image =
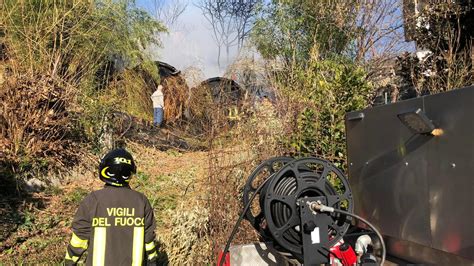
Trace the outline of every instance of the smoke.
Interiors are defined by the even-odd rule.
[[[191,67],[201,69],[207,79],[208,78],[223,75],[228,65],[235,59],[237,52],[236,47],[231,47],[228,60],[223,47],[221,57],[221,68],[219,68],[217,60],[218,49],[213,37],[212,28],[206,20],[200,9],[191,3],[187,7],[184,13],[181,14],[176,24],[169,29],[169,33],[165,33],[159,36],[162,42],[162,48],[156,47],[152,49],[152,53],[156,59],[167,63],[181,70]]]

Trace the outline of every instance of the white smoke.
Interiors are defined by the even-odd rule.
[[[180,16],[176,25],[169,29],[169,33],[160,34],[163,48],[154,48],[152,53],[156,59],[167,63],[173,66],[179,70],[183,70],[191,67],[201,69],[206,79],[207,78],[223,75],[227,67],[236,57],[237,50],[234,46],[230,50],[228,62],[224,47],[221,56],[221,68],[219,68],[217,60],[218,48],[213,38],[211,25],[207,22],[200,9],[191,3],[187,7],[184,13]]]

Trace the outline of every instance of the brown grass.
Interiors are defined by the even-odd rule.
[[[161,83],[163,86],[164,102],[165,106],[164,115],[165,122],[168,124],[174,124],[183,119],[185,111],[189,96],[189,89],[184,79],[180,76],[171,76],[163,79]]]
[[[258,164],[271,157],[284,154],[284,151],[278,142],[278,136],[282,134],[283,126],[281,121],[277,116],[275,108],[271,103],[267,102],[260,105],[251,113],[244,115],[239,123],[226,132],[219,129],[215,129],[216,134],[212,140],[209,156],[210,174],[207,188],[210,196],[209,204],[210,218],[210,240],[212,238],[213,258],[217,259],[218,252],[222,250],[235,222],[243,209],[242,202],[242,190],[249,175]],[[232,244],[239,244],[253,242],[259,239],[258,235],[248,222],[244,221],[241,226]],[[216,127],[223,124],[217,122],[212,125]]]
[[[13,217],[17,217],[17,228],[5,239],[1,239],[0,260],[7,265],[50,263],[60,263],[63,259],[66,246],[69,240],[72,232],[70,226],[75,212],[79,203],[86,194],[92,190],[100,188],[102,184],[99,180],[95,178],[93,171],[84,169],[80,170],[78,167],[75,171],[70,171],[72,182],[66,186],[55,188],[53,187],[43,192],[35,193],[28,197],[5,199],[9,205],[16,206],[16,209],[12,209],[7,212],[13,212]]]
[[[78,145],[74,143],[73,113],[70,112],[70,102],[73,94],[68,86],[59,82],[54,77],[46,76],[11,76],[2,85],[0,92],[0,101],[2,105],[0,109],[0,149],[6,154],[0,160],[4,160],[13,167],[13,172],[20,173],[24,170],[32,170],[31,167],[41,167],[37,170],[48,170],[56,168],[64,169],[67,165],[75,163],[80,152]]]

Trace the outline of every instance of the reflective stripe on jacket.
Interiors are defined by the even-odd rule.
[[[86,265],[140,265],[151,264],[156,261],[157,254],[154,241],[155,237],[154,231],[156,226],[152,207],[144,195],[127,187],[116,187],[106,185],[103,189],[90,193],[81,203],[77,211],[72,224],[73,233],[65,255],[66,264],[75,264],[86,249],[88,252]]]

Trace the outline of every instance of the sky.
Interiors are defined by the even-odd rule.
[[[186,10],[179,18],[176,24],[169,27],[169,33],[162,33],[159,37],[162,42],[162,48],[156,47],[152,49],[153,59],[162,61],[171,65],[179,70],[184,71],[191,66],[200,69],[204,75],[202,78],[209,78],[219,76],[223,76],[226,68],[235,58],[237,53],[235,48],[231,49],[228,61],[223,51],[221,58],[221,68],[218,67],[217,58],[217,46],[213,38],[212,30],[211,26],[202,13],[202,11],[195,5],[202,0],[137,0],[137,5],[146,10],[153,16],[156,14],[155,7],[155,1],[170,5],[172,5],[177,2],[188,2]],[[400,42],[400,52],[403,50],[414,51],[413,44],[409,44]],[[400,15],[401,10],[397,10],[397,15]],[[402,34],[404,29],[400,29]],[[383,44],[384,40],[380,42]]]
[[[225,60],[225,53],[222,57],[224,62],[219,69],[217,62],[217,47],[213,39],[211,27],[196,4],[199,0],[188,0],[188,4],[186,10],[179,18],[176,24],[169,28],[169,33],[160,34],[160,38],[163,48],[153,48],[153,59],[159,60],[167,63],[182,71],[189,67],[197,67],[202,70],[205,78],[209,78],[223,75],[226,67],[228,64]],[[153,15],[154,13],[154,0],[138,0],[137,5],[147,10]],[[236,55],[235,49],[232,49],[228,61],[232,61]],[[171,0],[160,0],[167,2],[172,4]]]

